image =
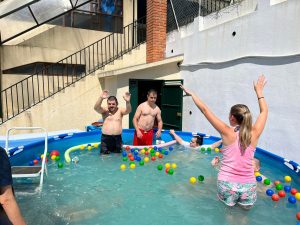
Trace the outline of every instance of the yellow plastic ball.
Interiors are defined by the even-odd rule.
[[[85,146],[81,145],[80,148],[80,150],[84,150],[85,148]]]
[[[44,155],[45,154],[41,154],[40,158],[43,159]]]
[[[284,179],[286,183],[287,181],[287,183],[291,182],[292,178],[289,176],[285,176]]]
[[[132,163],[131,165],[130,163],[130,167],[131,169],[135,169],[136,167],[136,165]]]
[[[142,154],[146,153],[145,152],[145,150],[143,149],[139,152]]]
[[[160,156],[158,155],[161,153],[157,152],[155,154],[156,156]]]
[[[190,180],[189,180],[191,184],[195,184],[197,180],[195,177],[190,177]]]
[[[124,164],[120,165],[120,169],[123,170],[127,169],[126,168],[126,166],[127,165]]]
[[[52,155],[51,158],[51,160],[56,160],[56,155]]]
[[[145,157],[144,160],[144,162],[149,162],[149,157]]]
[[[295,194],[295,198],[300,201],[300,192],[299,192]]]
[[[217,153],[221,150],[218,148],[216,148],[214,149],[216,153]]]
[[[98,148],[99,144],[97,143],[92,145],[94,146],[92,147]]]
[[[170,163],[166,163],[165,166],[166,169],[169,169],[171,167]]]
[[[177,167],[176,163],[172,163],[171,166],[173,169],[176,169]]]
[[[260,176],[261,175],[260,172],[256,171],[254,174],[256,175],[254,176]]]
[[[89,151],[92,150],[92,146],[88,146],[88,149]]]

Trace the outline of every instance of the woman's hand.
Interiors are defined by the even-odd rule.
[[[191,96],[193,93],[187,89],[182,85],[180,85],[180,88],[187,94],[185,95]]]
[[[266,80],[264,75],[260,75],[257,81],[252,83],[254,84],[254,89],[256,93],[258,98],[263,97],[264,97],[263,94],[263,89],[267,81]]]

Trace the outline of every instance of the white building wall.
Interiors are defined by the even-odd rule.
[[[243,103],[249,106],[255,120],[259,112],[258,104],[253,87],[253,81],[261,74],[265,74],[268,80],[264,94],[269,107],[269,117],[264,131],[260,139],[258,146],[281,156],[300,162],[300,154],[297,154],[300,143],[300,135],[298,131],[300,124],[299,116],[300,112],[300,85],[300,0],[277,1],[263,0],[246,0],[240,4],[204,18],[200,18],[186,28],[181,29],[181,35],[176,31],[169,35],[166,52],[167,56],[172,56],[178,54],[184,54],[184,61],[181,68],[181,75],[186,86],[196,92],[212,110],[218,116],[224,121],[228,122],[228,114],[231,106],[238,103]],[[202,132],[213,135],[219,135],[194,105],[190,97],[184,97],[183,129]],[[236,31],[235,37],[231,34]]]

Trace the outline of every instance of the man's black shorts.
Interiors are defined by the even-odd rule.
[[[101,152],[99,153],[110,154],[111,152],[116,153],[120,153],[122,149],[122,136],[120,135],[110,135],[102,134],[101,139]]]

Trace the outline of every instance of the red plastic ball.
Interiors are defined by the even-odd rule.
[[[163,155],[161,154],[158,155],[159,158],[163,158]]]
[[[274,182],[275,187],[276,185],[281,183],[281,182],[277,180],[275,181]]]
[[[128,153],[128,157],[132,157],[133,156],[132,153]]]
[[[60,155],[59,151],[55,150],[53,150],[50,152],[50,156],[55,155],[55,156],[59,156]]]
[[[286,193],[282,190],[281,189],[278,193],[279,197],[280,197],[282,198],[286,196]]]
[[[299,192],[298,191],[298,190],[294,188],[292,188],[290,192],[293,196],[294,195]]]
[[[167,175],[169,172],[169,168],[165,168],[167,169],[165,171]]]
[[[149,155],[149,151],[145,151],[145,155]]]
[[[151,158],[152,161],[155,161],[156,159],[155,155],[154,157],[153,155]]]
[[[129,158],[130,161],[134,161],[134,157],[132,156],[130,157]]]
[[[296,215],[296,217],[299,221],[300,219],[300,213],[299,211]]]
[[[127,146],[126,145],[125,150],[129,151],[131,149],[129,148],[131,147]]]
[[[272,196],[272,200],[275,201],[279,201],[279,196],[277,194],[273,194]]]
[[[35,165],[39,163],[39,161],[35,159],[34,161],[33,159],[33,161]]]

